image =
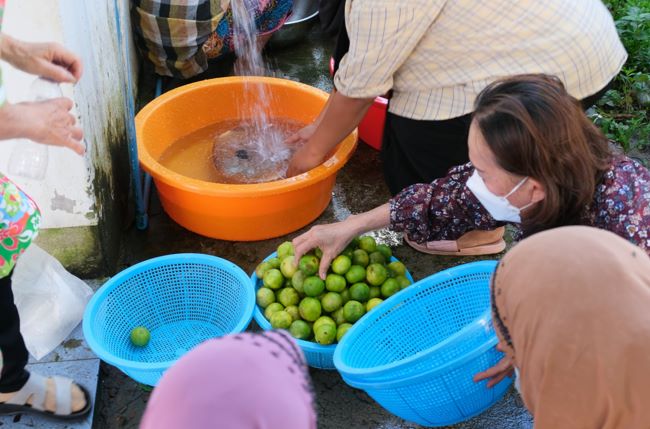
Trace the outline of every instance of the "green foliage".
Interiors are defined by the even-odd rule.
[[[650,0],[612,0],[605,3],[614,17],[619,35],[629,55],[628,60],[625,67],[617,77],[611,90],[607,92],[590,114],[595,123],[606,133],[607,137],[621,145],[626,152],[633,149],[641,150],[650,147]]]

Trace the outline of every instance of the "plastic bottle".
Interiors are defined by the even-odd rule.
[[[10,155],[8,169],[10,174],[36,180],[43,180],[46,174],[48,162],[48,145],[37,143],[27,139],[20,139],[15,145]],[[63,97],[59,84],[50,80],[39,77],[33,81],[30,87],[30,98],[34,101],[40,101]]]

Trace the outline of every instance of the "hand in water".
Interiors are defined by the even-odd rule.
[[[300,257],[312,249],[318,247],[322,250],[323,254],[320,261],[319,276],[324,280],[326,276],[328,268],[331,262],[346,246],[355,237],[355,232],[350,226],[349,222],[344,221],[336,223],[314,226],[307,232],[295,238],[292,242],[294,246],[295,262],[299,261]]]
[[[289,163],[287,170],[286,177],[292,177],[304,173],[320,165],[324,160],[324,156],[318,153],[313,152],[307,144],[296,151]]]
[[[474,376],[474,382],[478,382],[483,380],[488,379],[487,387],[490,388],[496,385],[506,377],[512,377],[514,372],[514,364],[512,356],[506,354],[496,365],[484,371],[479,373]],[[496,346],[497,350],[504,352],[504,349],[499,342]]]
[[[66,147],[81,155],[85,153],[85,148],[81,141],[83,137],[83,131],[75,125],[76,120],[69,112],[74,103],[68,98],[57,98],[44,101],[19,103],[6,105],[3,109],[10,109],[9,118],[15,118],[16,130],[13,137],[23,137],[39,143],[48,145]]]
[[[288,137],[285,141],[285,145],[293,145],[302,146],[311,138],[315,131],[317,127],[316,123],[312,123],[304,127],[295,133]]]

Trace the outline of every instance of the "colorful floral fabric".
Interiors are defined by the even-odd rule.
[[[473,170],[471,162],[451,169],[446,177],[434,180],[431,184],[416,184],[406,188],[390,201],[391,229],[405,232],[409,239],[419,243],[437,240],[455,240],[466,232],[474,229],[485,230],[493,229],[504,224],[494,220],[465,185]],[[582,224],[599,228],[613,232],[644,249],[650,254],[650,238],[647,233],[650,228],[650,171],[636,161],[624,156],[617,156],[597,187],[592,203],[584,210],[581,220]]]
[[[18,258],[26,249],[37,235],[40,223],[40,213],[35,203],[11,181],[6,177],[0,174],[0,278],[7,276],[13,268]]]

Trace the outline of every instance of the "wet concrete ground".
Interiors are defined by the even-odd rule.
[[[149,258],[172,253],[195,252],[217,255],[233,262],[249,273],[284,240],[289,240],[307,230],[309,226],[287,236],[259,242],[228,242],[202,237],[188,231],[173,222],[162,210],[154,192],[150,214],[150,228],[146,231],[138,231],[133,228],[126,232],[122,269]],[[406,422],[388,413],[363,392],[347,386],[336,371],[311,370],[317,396],[319,428],[329,429],[354,428],[417,428],[421,426]],[[331,204],[313,224],[328,223],[343,219],[351,213],[359,213],[373,208],[387,201],[390,195],[383,181],[378,153],[361,142],[354,156],[339,173]],[[102,363],[93,428],[137,428],[150,393],[118,370]],[[297,80],[329,91],[331,85],[327,71],[332,42],[321,35],[316,25],[305,42],[291,48],[269,53],[269,62],[276,71],[276,76]],[[499,403],[482,415],[454,427],[458,429],[499,428],[532,428],[532,421],[517,394],[511,391]],[[448,267],[473,260],[466,258],[438,257],[421,254],[402,243],[401,236],[385,230],[374,233],[379,240],[393,246],[394,255],[405,263],[417,280]],[[151,95],[151,82],[144,80],[142,84],[143,102]],[[257,329],[253,321],[250,329]]]

